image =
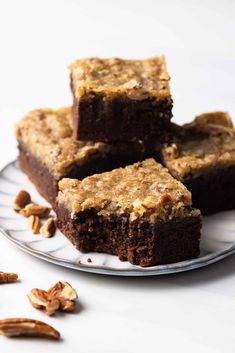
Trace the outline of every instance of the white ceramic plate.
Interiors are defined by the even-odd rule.
[[[31,233],[28,228],[27,219],[19,215],[13,211],[12,207],[14,199],[19,190],[24,189],[30,192],[33,200],[42,204],[46,203],[37,192],[26,176],[19,169],[16,160],[7,165],[0,173],[0,231],[12,242],[25,251],[44,260],[72,269],[103,274],[116,275],[141,276],[155,275],[180,272],[198,268],[213,263],[222,259],[235,252],[235,211],[228,211],[204,218],[202,233],[201,252],[199,257],[195,259],[176,263],[144,268],[132,265],[128,262],[120,262],[116,256],[98,253],[82,253],[75,249],[63,234],[57,229],[55,236],[49,239]],[[92,262],[88,262],[89,257]]]

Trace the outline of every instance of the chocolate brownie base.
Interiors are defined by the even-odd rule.
[[[201,216],[194,216],[181,219],[177,219],[166,222],[158,222],[158,224],[151,224],[140,219],[133,222],[129,222],[127,217],[109,217],[99,216],[92,210],[81,212],[77,219],[71,219],[69,211],[62,205],[56,204],[55,208],[57,216],[57,227],[64,233],[77,249],[83,252],[102,252],[110,254],[117,255],[121,261],[128,261],[133,264],[145,267],[176,262],[191,259],[197,257],[200,252],[199,244],[200,240]]]
[[[215,169],[201,175],[197,177],[193,177],[183,182],[189,191],[191,191],[192,195],[193,206],[200,209],[203,215],[207,215],[218,212],[228,210],[235,209],[235,166],[234,166],[223,169]]]
[[[35,186],[37,190],[41,195],[44,198],[51,204],[53,205],[55,201],[57,195],[58,189],[58,185],[57,181],[49,170],[46,165],[41,162],[38,158],[28,151],[27,147],[20,143],[18,144],[19,154],[18,159],[21,170],[27,175],[30,180]]]
[[[31,181],[35,186],[40,194],[53,206],[58,192],[58,180],[54,177],[52,172],[50,172],[49,168],[39,159],[33,155],[23,143],[19,142],[18,146],[19,150],[19,158],[18,158],[20,167],[24,173],[28,176]],[[139,160],[138,155],[129,156],[120,154],[120,155],[105,156],[97,155],[93,155],[93,158],[87,161],[82,165],[74,165],[70,170],[64,177],[75,178],[81,180],[87,176],[111,170],[119,167],[123,167]]]
[[[149,136],[164,142],[170,128],[170,122],[172,115],[172,101],[170,97],[160,101],[150,98],[142,100],[137,100],[117,97],[104,100],[102,96],[97,95],[93,97],[86,97],[78,99],[74,98],[73,113],[73,123],[75,134],[75,138],[86,141],[121,141],[142,140]]]

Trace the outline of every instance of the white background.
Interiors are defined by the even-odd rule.
[[[137,1],[106,0],[100,1],[52,0],[28,1],[0,0],[0,167],[17,156],[13,130],[14,123],[31,109],[42,107],[57,107],[71,104],[68,74],[68,65],[75,59],[89,56],[143,58],[164,53],[167,58],[174,101],[174,120],[180,122],[191,121],[195,115],[206,111],[225,110],[235,117],[234,81],[235,77],[235,2],[231,0],[211,1]],[[52,324],[62,332],[63,340],[57,343],[38,340],[10,340],[0,336],[0,353],[61,352],[102,353],[123,352],[127,353],[150,352],[235,352],[235,256],[206,268],[187,273],[153,278],[119,278],[79,273],[57,267],[43,262],[23,253],[1,238],[0,243],[0,271],[18,271],[21,280],[18,284],[0,285],[0,318],[15,316],[26,316],[44,320]],[[33,287],[46,288],[58,280],[68,280],[78,290],[81,306],[80,313],[50,318],[30,307],[25,295]]]

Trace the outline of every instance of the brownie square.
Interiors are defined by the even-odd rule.
[[[191,191],[192,195],[193,205],[201,210],[204,215],[235,208],[235,130],[230,116],[224,112],[214,112],[200,115],[191,123],[181,126],[173,125],[172,129],[173,133],[172,141],[161,149],[161,161],[168,169],[173,176],[179,180]]]
[[[142,140],[148,136],[154,136],[160,140],[164,140],[170,125],[170,120],[172,116],[172,101],[169,86],[169,76],[166,69],[166,65],[164,57],[156,57],[146,60],[124,60],[116,58],[107,59],[91,58],[76,61],[70,66],[71,74],[71,86],[74,98],[73,111],[73,124],[75,132],[75,138],[81,140],[104,141],[108,142],[119,141]]]
[[[67,236],[77,249],[84,252],[102,252],[117,255],[121,261],[127,260],[133,264],[143,266],[143,267],[175,262],[190,259],[198,256],[200,251],[199,246],[200,239],[201,219],[200,211],[191,207],[191,195],[184,185],[172,177],[164,167],[153,159],[148,159],[144,161],[108,172],[87,177],[81,181],[65,178],[59,182],[59,191],[55,208],[57,216],[57,224],[60,230]]]
[[[21,168],[35,185],[41,195],[53,205],[58,192],[58,182],[61,178],[65,177],[81,179],[89,175],[106,171],[135,162],[139,160],[143,159],[143,144],[139,142],[116,143],[110,144],[100,142],[84,141],[74,141],[72,136],[71,117],[71,108],[62,108],[57,110],[47,109],[41,109],[30,112],[26,117],[22,119],[16,127],[16,136],[18,141],[19,153],[19,163]]]

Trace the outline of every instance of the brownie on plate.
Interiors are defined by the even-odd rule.
[[[166,65],[164,57],[155,57],[147,60],[124,60],[116,58],[107,59],[91,58],[76,61],[70,66],[71,72],[71,86],[74,98],[73,113],[73,123],[75,131],[75,137],[81,140],[104,141],[121,141],[140,140],[152,135],[163,140],[170,126],[170,120],[172,116],[172,101],[169,86],[169,76],[166,69]]]
[[[58,182],[61,178],[65,177],[81,179],[89,175],[106,171],[135,162],[139,160],[143,159],[143,145],[139,142],[116,143],[110,144],[100,142],[82,141],[74,141],[72,135],[73,132],[70,124],[71,120],[71,108],[62,108],[57,110],[47,109],[41,109],[30,112],[26,117],[22,119],[16,127],[16,136],[18,141],[19,153],[19,163],[21,168],[35,185],[41,195],[49,201],[53,206],[58,190]]]
[[[55,208],[57,215],[57,224],[60,230],[67,236],[77,249],[84,252],[94,251],[118,255],[120,260],[127,260],[133,264],[144,267],[175,262],[194,258],[199,255],[199,249],[201,222],[200,211],[191,207],[191,194],[183,184],[173,178],[164,167],[153,159],[148,159],[144,161],[108,172],[87,177],[81,181],[73,179],[64,178],[59,183],[59,191]]]
[[[161,161],[168,169],[172,175],[183,183],[192,193],[193,206],[200,209],[203,214],[209,214],[221,211],[235,208],[235,130],[231,118],[227,113],[221,112],[214,112],[200,115],[191,123],[181,126],[173,125],[173,140],[161,150]]]

